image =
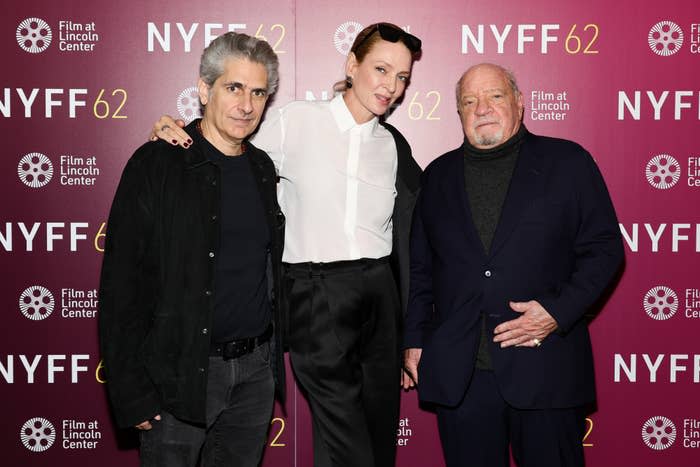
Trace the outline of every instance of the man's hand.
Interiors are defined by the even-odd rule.
[[[522,314],[519,318],[502,323],[495,328],[494,333],[495,333],[494,342],[500,342],[502,348],[513,346],[538,347],[548,335],[557,329],[557,325],[556,321],[539,302],[532,300],[526,302],[509,302],[511,309]]]
[[[149,419],[135,426],[136,429],[146,431],[150,430],[153,428],[151,423]],[[162,419],[161,418],[160,414],[158,414],[153,417],[153,420],[159,421]]]
[[[173,145],[180,145],[185,148],[188,148],[192,143],[190,136],[182,129],[186,125],[182,119],[174,120],[168,115],[163,115],[154,125],[149,136],[149,141],[155,141],[158,139],[162,139]]]
[[[404,351],[404,365],[401,377],[401,385],[405,391],[417,386],[418,382],[418,366],[422,353],[422,349],[418,348],[409,348]]]

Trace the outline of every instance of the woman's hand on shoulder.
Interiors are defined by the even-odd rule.
[[[179,145],[185,148],[189,148],[192,144],[192,140],[188,134],[184,131],[185,123],[182,119],[175,120],[168,115],[162,115],[154,125],[149,136],[149,141],[154,141],[161,139],[166,141],[173,145]]]

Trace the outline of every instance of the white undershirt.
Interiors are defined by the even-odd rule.
[[[252,141],[258,147],[266,151],[274,162],[281,180],[278,186],[278,199],[287,220],[283,261],[291,263],[308,262],[326,262],[364,258],[378,258],[389,255],[392,249],[392,215],[396,193],[397,150],[393,137],[375,118],[358,126],[340,95],[328,102],[293,102],[269,113]]]

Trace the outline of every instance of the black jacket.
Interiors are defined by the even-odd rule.
[[[401,133],[393,126],[385,122],[380,123],[390,132],[394,138],[397,149],[398,165],[395,185],[397,192],[392,216],[393,232],[391,263],[401,299],[401,305],[402,315],[405,316],[407,307],[410,275],[409,268],[410,257],[409,253],[410,233],[414,208],[420,189],[420,179],[422,172],[421,168],[413,158],[411,149],[408,143]]]
[[[418,371],[420,379],[419,394],[421,400],[454,407],[463,399],[471,380],[481,335],[482,315],[490,337],[496,325],[522,316],[510,309],[509,301],[537,300],[557,321],[558,331],[547,336],[538,348],[514,347],[502,348],[492,341],[488,342],[494,373],[501,396],[510,405],[519,409],[569,408],[593,402],[595,395],[593,359],[585,314],[611,282],[624,259],[624,253],[618,221],[604,181],[593,158],[577,143],[527,133],[523,141],[490,251],[486,253],[476,228],[464,183],[464,148],[460,147],[437,158],[426,169],[414,214],[411,235],[411,288],[404,340],[405,347],[423,348]]]
[[[160,141],[148,143],[139,148],[126,165],[110,212],[100,286],[99,332],[101,353],[104,360],[108,390],[117,424],[126,427],[140,423],[165,410],[186,421],[204,424],[210,330],[213,307],[214,269],[220,234],[220,175],[218,167],[209,161],[197,144],[187,150]],[[280,308],[275,292],[279,290],[284,232],[284,219],[276,198],[276,173],[272,162],[266,153],[247,143],[250,163],[262,198],[271,240],[268,262],[268,279],[275,331],[272,359],[278,397],[284,399],[284,371]],[[196,130],[194,122],[185,129],[192,135]]]

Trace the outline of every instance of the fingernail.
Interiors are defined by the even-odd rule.
[[[189,146],[189,144],[187,143],[183,143],[183,147],[188,148]]]
[[[172,144],[177,144],[177,140],[174,139],[172,140],[171,141]]]
[[[187,142],[188,144],[192,144],[192,140],[190,139],[188,139]]]

